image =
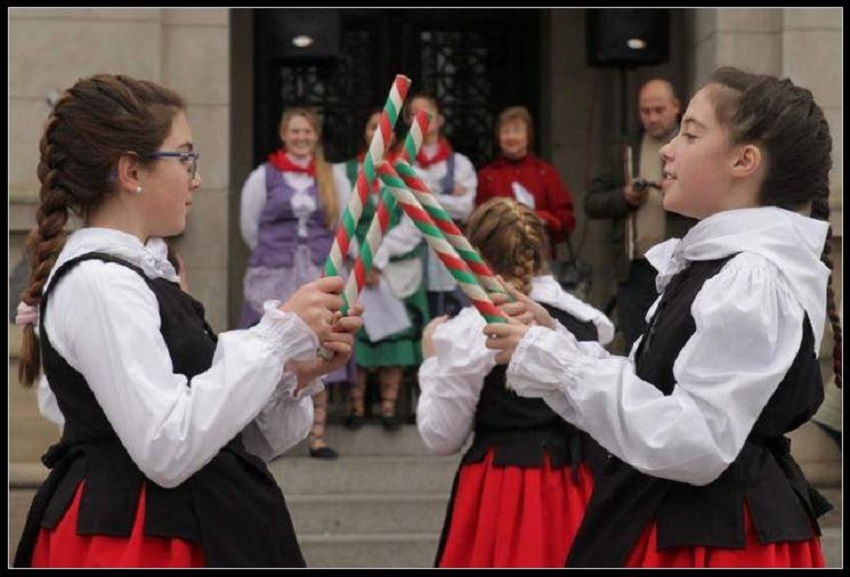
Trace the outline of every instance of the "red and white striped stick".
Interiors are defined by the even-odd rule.
[[[407,214],[422,233],[426,241],[443,263],[463,291],[469,298],[487,322],[507,322],[507,317],[492,301],[479,283],[475,275],[446,239],[440,229],[421,205],[414,194],[408,190],[403,180],[386,160],[378,166],[378,176],[384,185],[393,195],[401,208]]]
[[[349,202],[344,211],[332,246],[324,267],[325,276],[339,275],[342,268],[342,264],[359,221],[365,204],[368,200],[370,189],[376,177],[375,169],[382,161],[391,141],[393,128],[399,116],[411,82],[406,76],[397,75],[391,88],[389,96],[380,116],[378,128],[374,133],[355,183]]]
[[[369,228],[360,246],[360,250],[351,274],[348,279],[343,294],[343,315],[353,303],[354,303],[365,285],[365,276],[373,266],[373,258],[379,247],[393,213],[399,209],[393,196],[383,186],[377,208]],[[410,129],[405,139],[401,157],[415,158],[423,141],[423,136],[427,131],[430,120],[429,112],[421,110],[416,113]]]

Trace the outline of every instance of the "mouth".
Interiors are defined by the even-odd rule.
[[[666,170],[662,170],[662,174],[661,187],[662,191],[667,187],[671,185],[677,178],[675,174],[670,171],[665,169]]]

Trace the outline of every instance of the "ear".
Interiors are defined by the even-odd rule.
[[[760,148],[752,144],[746,144],[736,148],[732,163],[732,173],[733,177],[744,178],[754,175],[761,167],[762,161],[762,157]]]
[[[135,154],[128,153],[122,155],[119,159],[116,167],[117,185],[119,191],[126,191],[135,192],[140,184],[140,166],[138,158]]]

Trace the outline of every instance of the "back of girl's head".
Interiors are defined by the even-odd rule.
[[[828,124],[822,110],[815,102],[810,90],[794,85],[789,79],[780,79],[772,76],[752,74],[730,67],[716,69],[709,82],[707,94],[713,103],[718,122],[729,130],[731,144],[753,143],[761,149],[767,165],[760,192],[760,203],[764,206],[773,206],[798,211],[811,203],[811,217],[829,222],[829,174],[832,167],[832,141]],[[828,311],[835,338],[834,352],[836,381],[840,385],[842,336],[830,278],[828,293]],[[830,226],[822,257],[823,262],[832,270],[831,247],[832,230]]]
[[[57,100],[46,122],[40,144],[40,157],[37,172],[41,184],[40,201],[36,213],[36,226],[30,233],[27,244],[32,260],[32,269],[28,285],[22,295],[22,300],[32,306],[39,304],[46,279],[64,243],[64,228],[71,212],[83,218],[102,205],[109,196],[117,192],[115,172],[119,158],[129,152],[137,155],[141,164],[153,162],[149,157],[169,135],[174,117],[185,108],[185,102],[175,92],[151,82],[118,75],[101,74],[81,79]],[[33,382],[38,372],[38,351],[32,330],[30,326],[25,331],[20,373],[22,381],[27,385]]]
[[[513,199],[505,197],[498,197],[489,200],[475,209],[467,221],[466,236],[494,272],[513,284],[517,289],[526,294],[530,293],[532,277],[547,269],[547,249],[545,228],[539,217],[529,208]]]

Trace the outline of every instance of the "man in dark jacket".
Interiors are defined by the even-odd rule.
[[[642,127],[625,141],[618,143],[600,174],[593,179],[584,204],[588,218],[612,220],[611,240],[614,245],[614,275],[618,283],[617,294],[618,325],[622,332],[627,352],[646,327],[645,315],[657,296],[655,277],[657,273],[644,256],[650,247],[669,238],[682,237],[696,221],[664,210],[660,188],[662,164],[659,154],[660,148],[674,137],[678,130],[679,101],[670,82],[662,79],[651,79],[640,88],[638,105]]]

